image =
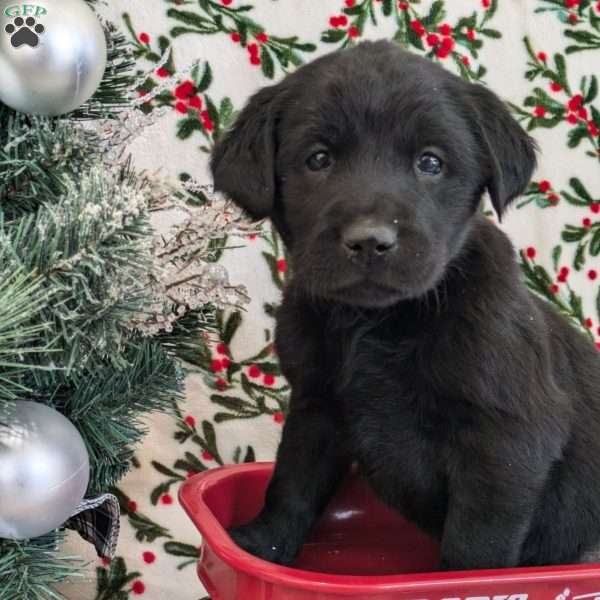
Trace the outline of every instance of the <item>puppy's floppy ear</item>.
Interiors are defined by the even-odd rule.
[[[535,142],[521,127],[511,115],[505,104],[492,92],[480,85],[468,84],[470,98],[476,117],[476,125],[488,162],[488,179],[486,183],[493,205],[499,219],[510,202],[526,189],[536,165]]]
[[[259,219],[269,215],[273,207],[276,189],[275,172],[277,107],[282,88],[280,84],[261,89],[249,101],[238,117],[232,128],[217,142],[212,154],[211,165],[215,189],[228,195],[239,205],[247,210],[252,217]]]

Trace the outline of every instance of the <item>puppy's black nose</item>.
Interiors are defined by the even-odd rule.
[[[342,242],[346,250],[351,256],[363,258],[374,256],[381,256],[396,248],[398,239],[396,228],[391,225],[379,222],[374,222],[370,220],[366,220],[353,223],[345,229],[342,234]]]

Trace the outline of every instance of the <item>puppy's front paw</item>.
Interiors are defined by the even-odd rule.
[[[302,540],[295,540],[294,535],[257,519],[249,524],[236,528],[230,529],[228,533],[235,543],[244,550],[267,561],[284,565],[290,564],[298,554],[302,546]]]

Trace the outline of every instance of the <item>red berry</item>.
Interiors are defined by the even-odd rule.
[[[578,21],[578,17],[575,13],[571,13],[568,15],[568,19],[571,24],[576,24]]]
[[[597,271],[593,269],[590,269],[587,274],[588,278],[593,281],[594,280],[597,278]]]
[[[565,6],[570,9],[570,8],[574,8],[578,6],[580,4],[580,0],[565,0]]]
[[[406,2],[399,2],[399,4],[398,5],[401,10],[408,10],[409,6],[410,5]]]
[[[561,266],[560,272],[559,270],[560,275],[568,276],[568,275],[570,271],[569,267],[565,266],[563,266],[562,268]]]
[[[439,58],[446,58],[450,54],[450,50],[448,48],[444,46],[440,46],[436,51],[436,56]]]
[[[543,180],[539,182],[539,191],[544,193],[549,191],[551,188],[551,183],[547,180]]]
[[[241,37],[239,33],[236,31],[237,32],[232,32],[230,35],[231,40],[235,43],[239,43],[241,41]]]
[[[542,62],[546,62],[547,60],[547,54],[544,52],[539,52],[537,55],[538,60],[539,60]]]
[[[444,36],[450,36],[452,33],[452,28],[449,24],[445,23],[441,25],[438,28],[439,33],[443,35]]]
[[[170,76],[171,74],[168,69],[165,68],[165,67],[161,67],[156,70],[157,77],[158,76],[162,78],[166,78]]]
[[[348,23],[348,19],[345,15],[341,15],[338,19],[338,22],[340,26],[346,26]]]
[[[575,114],[571,113],[567,115],[566,120],[571,124],[577,124],[578,120],[577,116]]]
[[[340,26],[339,21],[337,16],[333,16],[329,19],[329,23],[331,27],[336,28]]]
[[[600,350],[600,342],[596,342],[596,346],[597,350]]]
[[[355,0],[345,0],[345,3],[347,7],[352,8],[355,4]]]
[[[187,114],[187,107],[185,103],[181,101],[180,101],[175,104],[175,110],[178,112],[182,114]]]
[[[553,81],[550,85],[550,89],[554,92],[559,92],[562,90],[562,86],[557,82]]]
[[[535,258],[536,254],[536,249],[533,247],[528,247],[526,250],[526,256],[531,259]]]
[[[470,64],[470,60],[468,56],[464,55],[461,57],[461,61],[465,66],[469,66]]]
[[[263,382],[266,386],[270,386],[274,385],[275,381],[275,377],[274,376],[270,374],[266,374],[263,378]]]
[[[189,105],[194,108],[199,109],[202,107],[202,99],[201,97],[196,95],[197,96],[192,96],[189,100]]]
[[[569,101],[567,105],[569,110],[574,112],[578,110],[581,106],[583,102],[583,96],[580,94],[575,94]]]
[[[593,322],[591,318],[587,318],[584,323],[586,328],[591,329],[593,326]]]
[[[486,9],[490,7],[490,0],[482,0],[482,7]]]
[[[255,43],[251,43],[247,45],[247,49],[248,51],[251,56],[258,56],[259,52],[259,48],[258,44]]]
[[[554,205],[558,204],[560,198],[559,197],[556,193],[551,193],[547,195],[547,199],[550,203],[550,204]]]
[[[565,283],[567,280],[567,275],[563,274],[560,274],[557,278],[557,280],[561,283]]]
[[[590,211],[591,209],[592,213],[598,214],[600,211],[600,203],[592,203],[590,206]]]
[[[350,38],[355,38],[360,36],[360,30],[355,26],[351,26],[348,30],[348,34]]]
[[[109,558],[103,557],[101,558],[101,562],[104,567],[108,567],[110,565],[111,561]]]
[[[211,363],[211,370],[216,373],[222,370],[223,366],[222,361],[218,359],[214,359]]]
[[[425,28],[421,22],[420,20],[416,19],[412,21],[411,21],[410,25],[414,32],[421,37],[425,34]]]
[[[228,6],[231,5],[232,1],[233,0],[221,0],[221,1],[224,6]]]
[[[216,349],[217,353],[227,355],[228,353],[228,349],[225,343],[220,343],[218,345],[217,343]]]
[[[539,118],[543,118],[546,113],[546,108],[541,105],[537,105],[534,110],[534,115]]]
[[[140,33],[139,37],[139,41],[143,44],[147,44],[146,45],[150,43],[150,38],[149,34],[145,33]]]
[[[188,479],[196,475],[198,473],[195,471],[188,471],[186,474],[186,478]]]
[[[466,35],[467,39],[471,41],[473,41],[475,38],[475,31],[472,29],[468,29]]]
[[[552,294],[557,294],[559,291],[559,287],[555,284],[551,284],[549,289]]]
[[[129,500],[127,504],[127,508],[129,512],[134,513],[137,511],[138,505],[137,507],[137,502],[133,500]]]
[[[598,137],[599,133],[600,133],[598,128],[593,121],[589,121],[588,124],[588,130],[591,136],[594,137]]]
[[[194,417],[190,415],[189,415],[184,418],[184,421],[189,427],[194,428],[196,425],[196,421]]]
[[[205,450],[203,451],[202,452],[202,459],[206,461],[213,461],[214,459],[213,455],[207,451]]]
[[[260,43],[264,43],[268,42],[268,38],[269,39],[267,34],[263,32],[261,32],[255,36],[256,40]]]
[[[156,555],[153,552],[149,551],[144,551],[142,555],[143,559],[145,563],[150,564],[154,563],[156,559]]]
[[[287,270],[287,262],[286,260],[282,258],[277,261],[277,268],[280,273],[285,273]]]
[[[285,418],[283,413],[281,412],[277,412],[273,415],[273,419],[276,423],[280,424],[284,422]]]
[[[432,47],[437,45],[439,41],[439,39],[437,35],[432,33],[426,36],[426,43],[430,46]]]
[[[196,92],[195,86],[193,82],[189,80],[182,83],[176,87],[174,93],[175,97],[181,100],[186,100]]]
[[[248,372],[249,377],[254,378],[258,378],[261,374],[260,368],[256,365],[253,365],[249,367]]]
[[[582,220],[582,224],[584,228],[589,228],[592,226],[592,222],[591,219],[586,217]]]
[[[588,114],[587,110],[583,105],[582,107],[578,109],[577,114],[581,119],[587,119]]]
[[[173,503],[173,499],[171,495],[167,493],[166,493],[162,495],[160,499],[162,504],[165,505],[170,505]]]
[[[218,378],[215,383],[216,387],[221,391],[225,390],[228,386],[226,381],[224,379],[220,378]]]
[[[446,48],[450,51],[452,51],[454,47],[455,43],[454,39],[450,37],[444,37],[442,40],[442,46]]]
[[[225,357],[222,360],[221,358],[221,363],[224,369],[226,369],[231,365],[231,361],[229,358]]]
[[[259,56],[254,55],[250,57],[250,63],[253,65],[257,66],[261,64],[261,60]]]
[[[140,580],[137,580],[132,583],[132,592],[137,595],[140,595],[144,593],[146,588],[144,583]]]
[[[257,234],[250,234],[245,237],[249,240],[252,241],[253,241],[257,239]]]

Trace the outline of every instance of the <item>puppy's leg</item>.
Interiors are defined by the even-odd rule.
[[[532,447],[518,441],[500,441],[489,436],[484,436],[488,443],[485,448],[473,448],[456,462],[449,481],[449,504],[442,539],[442,570],[478,569],[511,567],[519,564],[521,549],[531,525],[535,509],[550,467],[551,460],[545,460],[551,451],[543,449],[542,444]]]
[[[285,425],[282,439],[278,452],[275,471],[267,491],[265,506],[257,518],[250,523],[230,531],[231,536],[237,544],[250,553],[272,562],[288,564],[297,556],[309,530],[332,495],[341,479],[347,471],[349,463],[341,454],[334,416],[305,401],[300,408],[293,407],[300,403],[292,401],[292,408]]]

